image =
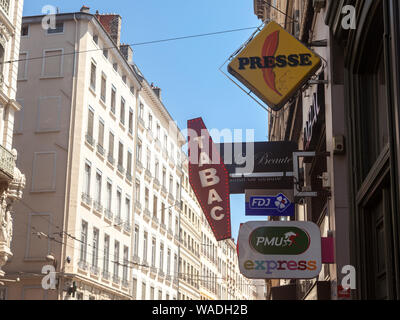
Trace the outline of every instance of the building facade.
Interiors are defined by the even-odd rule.
[[[15,201],[20,200],[25,184],[25,177],[16,166],[17,152],[13,147],[13,141],[14,119],[15,113],[20,110],[20,106],[16,99],[18,68],[18,63],[12,62],[18,60],[20,41],[20,35],[23,4],[23,0],[4,0],[0,2],[0,114],[0,199],[1,203],[0,208],[0,295],[4,295],[6,290],[3,286],[1,279],[5,276],[4,267],[8,261],[12,259],[12,243],[15,238],[13,222],[18,211],[14,206]]]
[[[259,1],[255,1],[255,11],[262,20],[270,17],[270,12],[279,10],[283,12],[280,23],[288,31],[310,47],[324,59],[324,65],[317,75],[287,107],[284,111],[269,117],[270,140],[279,141],[289,140],[297,142],[300,150],[317,152],[318,157],[302,161],[301,165],[304,169],[304,190],[318,192],[318,197],[306,197],[297,207],[296,219],[312,221],[320,225],[322,237],[331,236],[334,241],[334,264],[325,264],[318,279],[294,281],[285,284],[288,290],[282,292],[283,282],[276,291],[280,298],[293,297],[300,299],[399,299],[399,220],[397,216],[399,203],[398,180],[399,133],[398,129],[399,87],[398,68],[399,5],[397,1],[383,0],[370,2],[356,1],[293,1],[270,1],[264,5]],[[352,270],[355,286],[349,291],[343,290],[342,280],[349,273],[342,270]]]

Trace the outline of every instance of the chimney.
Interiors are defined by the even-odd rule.
[[[120,46],[120,50],[123,55],[127,61],[127,62],[132,63],[133,61],[133,50],[131,46],[127,44],[123,44]]]
[[[154,92],[160,100],[161,102],[161,90],[162,92],[161,88],[152,86],[152,88]]]
[[[96,16],[99,21],[103,26],[113,40],[118,46],[120,45],[121,31],[122,19],[120,15],[114,14],[96,14]]]
[[[88,7],[84,5],[83,5],[81,9],[80,8],[80,12],[86,13],[90,13],[90,7]]]

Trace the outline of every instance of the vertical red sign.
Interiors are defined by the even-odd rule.
[[[202,119],[198,118],[188,121],[189,170],[189,175],[190,183],[213,232],[217,241],[219,241],[231,238],[231,232],[229,180],[229,174],[211,137]]]

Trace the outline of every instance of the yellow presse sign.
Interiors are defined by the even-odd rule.
[[[284,105],[295,93],[321,66],[321,58],[290,34],[278,24],[274,22],[270,22],[231,62],[228,66],[228,71],[252,91],[273,110],[280,110]]]

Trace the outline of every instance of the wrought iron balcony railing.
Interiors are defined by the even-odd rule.
[[[2,146],[0,144],[0,170],[9,177],[13,179],[14,173],[15,165],[16,160],[14,155],[8,150]]]

